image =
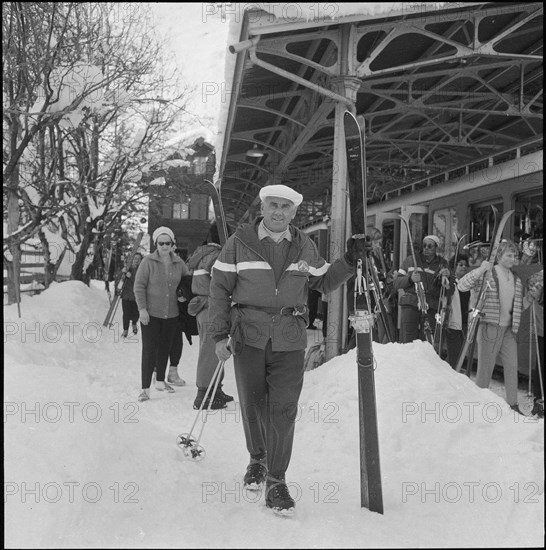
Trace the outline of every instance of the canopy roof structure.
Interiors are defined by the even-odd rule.
[[[542,149],[543,85],[543,3],[395,3],[389,10],[375,11],[362,9],[360,13],[296,15],[250,9],[241,19],[239,42],[229,46],[235,57],[223,139],[218,158],[224,207],[230,224],[254,218],[261,186],[283,182],[304,195],[295,223],[299,226],[321,220],[330,213],[336,170],[340,157],[342,133],[336,127],[336,109],[353,109],[365,129],[369,203],[381,201],[388,192],[421,180],[425,181],[480,159],[516,147]],[[337,4],[312,4],[308,6],[333,6]],[[249,150],[260,156],[248,156]]]

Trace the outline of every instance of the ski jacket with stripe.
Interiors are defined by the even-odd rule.
[[[209,303],[209,329],[217,342],[226,338],[231,334],[236,346],[244,344],[264,350],[270,338],[273,351],[292,351],[305,349],[307,345],[306,329],[309,314],[297,315],[287,313],[300,306],[307,305],[308,289],[312,288],[323,293],[328,293],[337,288],[353,275],[353,266],[342,257],[329,265],[319,254],[315,244],[305,233],[290,225],[291,241],[283,258],[278,254],[283,269],[276,269],[269,263],[266,249],[258,237],[257,230],[261,217],[253,223],[241,226],[227,241],[213,267]],[[275,272],[281,273],[276,281]]]
[[[481,313],[483,322],[500,325],[500,304],[498,279],[497,274],[495,269],[485,273],[480,273],[479,269],[473,269],[462,277],[457,284],[460,291],[464,291],[471,290],[471,297],[472,307],[475,307],[478,297],[478,293],[483,279],[485,276],[485,298]],[[513,272],[515,289],[514,298],[512,309],[512,331],[517,334],[520,324],[523,305],[523,287],[521,279]]]
[[[440,256],[436,255],[429,264],[422,254],[417,257],[418,267],[422,269],[421,274],[421,278],[425,292],[429,309],[437,310],[441,291],[442,277],[438,275],[443,268],[449,268],[447,261]],[[398,271],[399,275],[395,279],[393,285],[396,290],[402,289],[407,294],[414,298],[412,304],[417,305],[417,299],[416,295],[415,284],[411,279],[411,275],[415,270],[413,258],[410,254],[403,262]],[[455,286],[454,276],[450,276],[450,286],[446,293],[448,297],[453,294]]]
[[[204,309],[208,306],[208,298],[210,294],[210,287],[212,267],[219,255],[222,247],[218,244],[214,243],[210,243],[199,246],[188,261],[188,268],[193,272],[191,289],[195,297],[189,302],[188,311],[191,315],[195,315]]]

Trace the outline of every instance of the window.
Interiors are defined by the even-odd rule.
[[[191,198],[190,219],[203,220],[208,220],[208,205],[209,199],[208,195],[202,194],[192,194]]]
[[[189,207],[188,202],[174,202],[172,210],[172,219],[189,219]]]
[[[492,207],[492,203],[488,202],[470,206],[470,231],[469,242],[473,242],[478,241],[486,243],[491,242],[495,219],[494,211]],[[499,218],[503,213],[503,202],[498,202],[493,204],[493,206],[497,208]]]

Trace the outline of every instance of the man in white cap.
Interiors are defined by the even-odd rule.
[[[353,275],[353,259],[362,250],[366,250],[366,239],[349,239],[347,254],[330,265],[320,256],[314,243],[306,234],[290,224],[303,199],[302,195],[284,185],[269,185],[260,190],[262,217],[251,223],[243,225],[229,238],[213,267],[209,303],[209,325],[216,343],[216,355],[224,361],[234,354],[235,374],[246,442],[250,460],[244,480],[244,488],[256,490],[266,483],[266,506],[283,515],[294,513],[295,504],[287,488],[285,475],[291,456],[298,405],[304,377],[304,357],[307,340],[306,328],[308,323],[307,299],[309,287],[325,294],[337,288]]]
[[[398,275],[394,282],[394,289],[403,290],[404,294],[399,298],[400,312],[400,343],[408,343],[418,339],[424,339],[424,319],[418,307],[418,300],[416,290],[416,284],[422,282],[425,292],[428,307],[427,318],[433,334],[436,322],[435,317],[438,307],[442,285],[446,286],[446,296],[452,295],[455,287],[454,277],[450,277],[450,272],[447,261],[437,253],[440,243],[439,237],[435,235],[427,235],[423,240],[421,254],[416,254],[417,266],[414,265],[413,255],[408,256],[403,262],[398,271]]]

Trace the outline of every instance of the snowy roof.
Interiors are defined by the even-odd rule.
[[[384,194],[415,183],[435,177],[442,182],[444,174],[520,146],[542,147],[542,3],[468,3],[252,4],[247,11],[232,3],[228,42],[239,53],[226,55],[224,83],[227,99],[221,104],[216,145],[217,177],[221,177],[225,210],[236,220],[243,221],[252,215],[258,188],[282,179],[305,196],[299,215],[313,219],[328,210],[332,192],[332,171],[334,152],[339,154],[338,141],[334,148],[334,104],[354,105],[361,124],[366,130],[370,203],[381,201]],[[340,58],[353,82],[353,98],[347,81],[335,81],[341,73]],[[255,145],[265,153],[260,160],[250,160],[245,153]],[[347,34],[341,34],[341,24],[346,24]]]
[[[228,46],[242,41],[252,36],[274,32],[295,30],[303,27],[322,26],[328,22],[338,22],[358,19],[391,16],[418,11],[424,12],[440,9],[446,3],[406,3],[378,2],[374,3],[254,3],[250,4],[238,3],[231,4],[232,8],[223,8],[230,21],[230,27],[227,40]],[[225,131],[229,110],[230,102],[224,100],[221,104],[218,125],[218,132],[215,143],[217,163],[221,162]],[[226,90],[233,90],[234,78],[234,72],[237,56],[228,52],[226,56],[224,80]],[[249,18],[247,32],[243,33],[246,12]],[[456,3],[461,6],[474,3],[462,3]]]

